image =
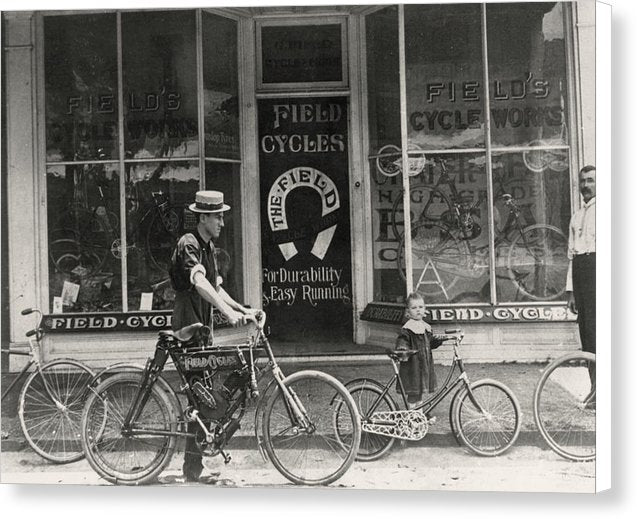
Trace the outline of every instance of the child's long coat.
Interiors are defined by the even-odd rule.
[[[402,328],[396,340],[396,350],[417,350],[418,354],[412,355],[408,361],[401,363],[399,370],[400,377],[406,392],[409,397],[421,399],[424,392],[432,392],[436,390],[437,385],[433,362],[432,350],[437,348],[443,341],[432,334],[431,328],[427,323],[409,320]]]

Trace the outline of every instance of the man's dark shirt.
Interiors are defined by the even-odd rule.
[[[206,243],[199,234],[197,230],[192,233],[187,233],[180,238],[173,253],[170,274],[171,280],[176,292],[172,318],[172,330],[178,330],[188,325],[199,322],[207,326],[212,326],[211,313],[211,304],[198,294],[191,280],[193,268],[205,268],[205,277],[215,289],[217,288],[218,272],[216,263],[215,250],[212,240]]]

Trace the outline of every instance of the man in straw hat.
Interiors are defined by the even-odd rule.
[[[172,330],[177,330],[194,323],[201,323],[212,328],[212,307],[221,312],[232,326],[244,325],[252,311],[247,309],[232,298],[223,288],[217,265],[214,240],[218,239],[224,224],[224,212],[231,208],[224,202],[223,192],[215,191],[198,191],[195,197],[195,201],[188,209],[197,215],[198,223],[194,232],[185,234],[179,239],[172,256],[170,275],[176,294],[172,318]],[[183,468],[184,476],[187,481],[197,481],[203,469],[202,458],[195,441],[189,438],[187,442]],[[199,426],[196,422],[189,422],[189,432],[195,432]]]

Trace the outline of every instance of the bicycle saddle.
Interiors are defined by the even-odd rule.
[[[194,323],[176,331],[160,331],[159,333],[160,337],[165,338],[173,338],[181,342],[185,342],[191,340],[197,332],[203,327],[203,323]]]

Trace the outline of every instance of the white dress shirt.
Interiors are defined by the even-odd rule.
[[[568,255],[569,261],[566,288],[567,291],[573,291],[572,280],[572,259],[576,256],[582,254],[593,253],[596,251],[595,240],[596,198],[594,197],[573,214],[569,227]]]

